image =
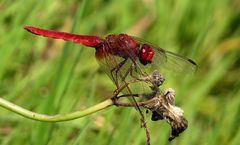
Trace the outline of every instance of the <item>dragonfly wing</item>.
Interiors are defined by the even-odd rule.
[[[128,70],[131,66],[132,62],[133,63],[131,59],[127,59],[123,66],[118,70],[117,74],[116,75],[116,71],[113,71],[120,63],[124,61],[124,58],[116,56],[110,54],[106,54],[104,58],[98,60],[101,67],[105,72],[111,79],[117,88],[120,86],[121,86],[133,79],[130,75],[129,73],[125,79],[124,77],[125,75]],[[144,86],[142,82],[137,83],[131,84],[130,84],[125,88],[121,91],[121,93],[126,95],[135,94],[139,94],[143,93],[143,91],[147,90],[142,86]],[[135,105],[136,110],[140,110],[140,108],[134,103],[136,103],[136,99],[133,97],[128,97],[130,102]],[[138,73],[134,72],[134,75],[138,75]]]
[[[185,73],[190,74],[194,73],[197,69],[197,67],[196,63],[192,60],[188,58],[184,57],[169,51],[165,51],[164,49],[158,48],[154,48],[156,53],[155,56],[157,58],[153,58],[156,62],[154,63],[158,63],[162,66],[161,67],[166,69],[166,70],[175,72],[180,73]]]
[[[197,66],[195,62],[194,61],[190,59],[166,50],[161,48],[156,45],[150,43],[140,38],[134,37],[141,45],[146,44],[150,45],[154,50],[155,53],[153,57],[151,66],[155,69],[160,70],[165,69],[163,70],[172,71],[176,73],[185,73],[189,74],[193,73],[197,70]]]
[[[142,75],[144,71],[145,73],[144,67],[142,67],[139,61],[129,58],[125,59],[125,58],[119,56],[113,55],[107,52],[102,52],[104,53],[104,57],[102,57],[99,59],[98,60],[101,67],[111,79],[116,86],[118,87],[123,85],[127,82],[132,81],[134,78],[131,76],[129,70],[134,63],[135,68],[132,71],[132,75],[137,78],[141,78],[143,77]],[[128,88],[125,89],[121,92],[124,94],[140,94],[147,91],[151,91],[150,90],[149,86],[145,87],[142,86],[146,86],[146,84],[144,85],[144,82],[137,82],[139,83],[130,84]],[[117,70],[116,69],[123,61],[125,63]],[[132,54],[131,50],[128,52],[125,53],[130,53],[129,56],[135,54]],[[132,58],[136,58],[136,56],[132,56]]]

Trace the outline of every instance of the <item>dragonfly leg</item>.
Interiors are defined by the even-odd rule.
[[[120,92],[126,88],[129,89],[128,86],[130,84],[136,83],[140,81],[138,80],[131,80],[127,82],[123,83],[125,84],[120,84],[122,85],[118,87],[114,92],[114,96],[116,96],[117,97]]]
[[[133,63],[130,68],[129,68],[127,72],[130,73],[130,76],[135,79],[139,81],[145,81],[144,77],[147,77],[149,75],[145,72],[142,72],[141,69],[139,73],[140,73],[141,78],[139,78],[139,77],[134,75],[133,73],[135,72],[133,71],[137,72],[137,67],[136,63]]]
[[[126,62],[128,60],[126,57],[123,61],[118,64],[117,65],[117,66],[112,69],[111,72],[111,77],[113,78],[115,85],[116,83],[117,89],[119,87],[118,80],[118,74],[121,68]]]
[[[133,60],[131,65],[125,73],[123,77],[122,76],[122,81],[125,81],[126,77],[130,74],[133,78],[137,80],[141,80],[141,79],[133,75],[133,71],[137,72],[137,66],[135,62]],[[147,75],[143,75],[142,71],[141,74],[142,76],[146,76]]]
[[[125,81],[126,78],[131,71],[132,71],[133,67],[132,64],[121,79],[123,81]]]

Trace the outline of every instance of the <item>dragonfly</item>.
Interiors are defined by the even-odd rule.
[[[164,67],[175,72],[183,72],[192,73],[196,71],[197,67],[196,63],[192,60],[174,53],[166,50],[150,43],[142,39],[126,34],[112,34],[105,37],[101,37],[92,35],[79,35],[65,32],[61,32],[52,30],[48,30],[30,26],[25,26],[24,29],[36,35],[69,41],[89,47],[95,48],[95,56],[101,66],[112,80],[116,86],[118,91],[121,91],[125,94],[134,94],[129,86],[126,87],[122,90],[118,90],[120,87],[125,85],[128,80],[132,79],[138,79],[147,76],[146,69],[151,67],[155,70],[159,70],[160,68]],[[147,129],[145,121],[144,116],[137,103],[133,96],[131,100],[135,105],[135,107],[139,112],[141,116],[141,122],[143,123],[143,127],[145,128],[148,141],[148,144],[150,144],[150,138],[149,133]],[[153,112],[153,120],[157,120],[161,119],[157,114]]]
[[[150,43],[142,39],[126,34],[112,34],[105,37],[105,38],[97,36],[91,35],[79,35],[65,32],[61,32],[52,30],[48,30],[30,26],[25,26],[24,29],[36,35],[58,39],[62,39],[66,41],[70,41],[86,46],[91,47],[96,49],[95,56],[101,66],[112,80],[118,89],[125,81],[130,75],[130,78],[140,78],[146,76],[145,67],[148,68],[148,66],[152,67],[157,70],[163,67],[174,71],[175,72],[183,72],[192,73],[196,71],[197,67],[196,63],[192,60],[174,53],[166,50]]]

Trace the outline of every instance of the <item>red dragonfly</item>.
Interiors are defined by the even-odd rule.
[[[57,39],[62,39],[67,41],[71,41],[76,43],[95,48],[96,52],[96,57],[100,64],[106,71],[117,87],[119,87],[121,82],[124,82],[127,77],[131,74],[131,77],[135,76],[143,76],[145,73],[144,66],[152,66],[158,70],[161,66],[165,66],[169,69],[179,72],[194,72],[197,67],[196,63],[190,59],[183,57],[163,49],[138,38],[125,34],[109,35],[104,38],[98,36],[86,35],[80,35],[63,32],[59,32],[51,30],[47,30],[29,26],[25,26],[24,29],[34,34]]]
[[[67,41],[71,41],[76,43],[95,48],[96,52],[95,55],[100,64],[105,70],[117,87],[117,91],[121,85],[125,85],[128,79],[145,77],[148,74],[144,71],[150,66],[158,70],[162,67],[166,67],[169,69],[179,72],[194,72],[197,67],[196,63],[190,59],[183,57],[158,47],[138,38],[125,34],[109,35],[104,38],[98,36],[86,35],[79,35],[63,32],[59,32],[51,30],[47,30],[29,26],[23,27],[28,31],[34,34],[57,39],[62,39]],[[150,141],[149,133],[147,129],[143,113],[142,112],[137,104],[133,96],[131,99],[135,104],[136,108],[140,112],[142,124],[146,131],[148,145]],[[131,88],[128,86],[120,91],[125,94],[130,95],[134,93]],[[157,116],[153,114],[154,120]],[[117,98],[118,92],[115,97]]]

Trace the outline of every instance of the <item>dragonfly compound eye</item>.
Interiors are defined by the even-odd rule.
[[[152,47],[151,46],[147,44],[143,44],[141,48],[140,47],[139,58],[140,62],[144,65],[146,65],[152,62],[152,59],[154,55],[154,51]]]

